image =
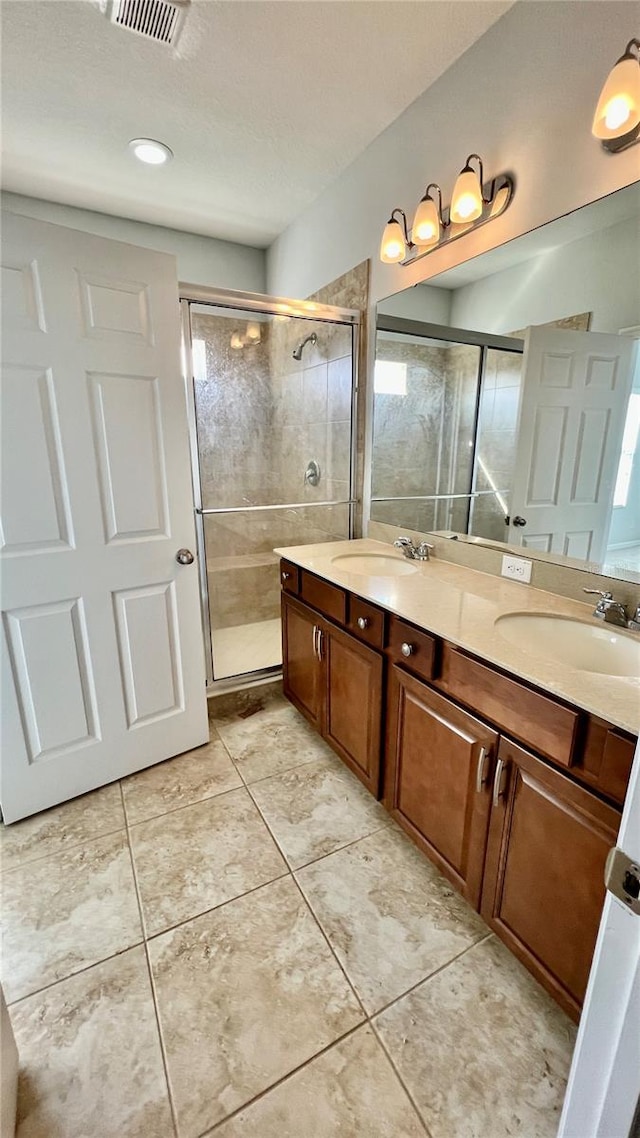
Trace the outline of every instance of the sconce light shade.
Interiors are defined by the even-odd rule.
[[[251,344],[256,344],[260,343],[261,337],[261,333],[260,324],[257,322],[250,322],[247,324],[246,335],[246,341]]]
[[[615,142],[624,140],[624,144],[634,141],[634,134],[640,132],[640,59],[633,54],[634,47],[640,50],[640,41],[631,40],[621,58],[617,61],[606,80],[597,105],[592,126],[592,134],[602,141],[606,148],[615,150],[621,147]]]
[[[482,177],[472,168],[468,159],[465,166],[458,176],[454,187],[450,210],[450,219],[452,223],[457,224],[469,223],[479,218],[483,211]]]
[[[242,337],[238,331],[235,331],[232,335],[230,339],[230,345],[232,349],[237,350],[242,349],[244,345],[244,342]]]
[[[414,244],[421,248],[427,248],[438,243],[441,236],[441,221],[437,203],[425,194],[419,203],[414,218],[411,237]]]
[[[406,244],[404,234],[401,226],[398,220],[392,215],[386,225],[383,234],[380,249],[380,258],[382,262],[390,264],[397,263],[404,259],[406,251]]]

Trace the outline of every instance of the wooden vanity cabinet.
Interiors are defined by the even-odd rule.
[[[379,793],[383,683],[383,656],[299,601],[282,594],[284,692],[367,787],[377,798]]]
[[[501,737],[493,778],[492,801],[480,912],[488,924],[573,1017],[577,1019],[583,1002],[605,895],[604,870],[608,850],[615,844],[621,813],[511,741]]]
[[[479,909],[490,806],[490,788],[498,742],[498,732],[468,713],[396,665],[390,668],[385,763],[385,805],[396,820],[475,908]]]

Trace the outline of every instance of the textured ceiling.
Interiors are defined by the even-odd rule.
[[[347,0],[193,0],[176,53],[112,26],[92,0],[4,0],[1,6],[3,31],[2,62],[3,179],[8,190],[253,245],[266,246],[388,125],[508,9],[513,0]],[[135,136],[150,136],[166,142],[175,152],[175,160],[162,170],[144,167],[129,155],[126,142]]]

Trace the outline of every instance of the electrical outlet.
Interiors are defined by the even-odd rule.
[[[532,568],[532,561],[508,555],[503,555],[502,562],[501,575],[505,577],[525,583],[530,583]]]

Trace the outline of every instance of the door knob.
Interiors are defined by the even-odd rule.
[[[176,554],[176,561],[182,565],[191,565],[194,561],[194,555],[188,548],[180,548]]]
[[[527,523],[526,519],[519,515],[516,515],[512,520],[512,525],[516,527],[524,527]]]

